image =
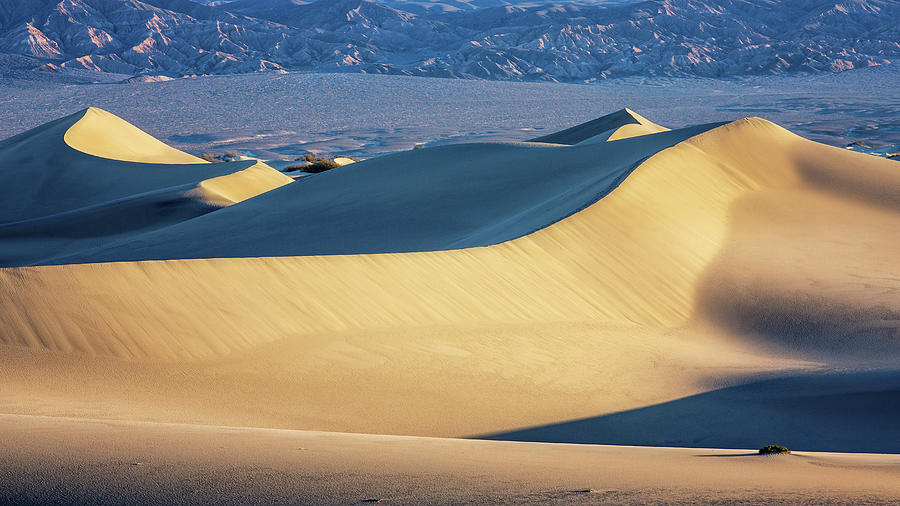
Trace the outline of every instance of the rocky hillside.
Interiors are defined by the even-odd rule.
[[[579,82],[630,75],[714,77],[795,72],[832,72],[890,63],[900,57],[900,0],[653,0],[641,2],[595,2],[542,5],[511,6],[500,0],[389,0],[390,4],[363,0],[331,0],[308,3],[300,0],[243,0],[208,4],[187,0],[0,0],[0,55],[26,58],[32,68],[53,71],[84,69],[126,74],[160,74],[173,75],[236,73],[282,69],[382,73],[448,77]]]

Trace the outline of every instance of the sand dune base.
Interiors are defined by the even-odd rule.
[[[20,504],[64,502],[117,503],[184,503],[349,504],[379,500],[391,504],[509,503],[522,504],[661,504],[709,502],[889,504],[900,495],[900,455],[806,453],[763,457],[747,450],[561,445],[382,436],[48,418],[0,415],[0,433],[15,434],[17,445],[0,445],[0,496]],[[47,478],[53,477],[55,487],[44,486]]]

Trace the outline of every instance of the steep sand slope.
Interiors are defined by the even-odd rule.
[[[225,207],[242,202],[293,182],[293,179],[261,162],[257,162],[251,167],[226,175],[208,179],[199,182],[196,189],[192,194],[202,200],[221,207]]]
[[[111,114],[95,108],[90,108],[0,143],[0,191],[6,198],[0,205],[0,264],[7,266],[30,264],[36,258],[48,259],[117,242],[134,235],[162,228],[206,214],[292,182],[291,178],[261,163],[245,162],[210,164],[169,147]],[[100,154],[121,159],[100,158]]]
[[[432,435],[484,434],[638,408],[742,381],[754,373],[806,366],[766,350],[788,348],[794,358],[814,357],[844,367],[842,349],[827,345],[855,339],[846,329],[880,325],[852,346],[855,359],[894,361],[898,352],[895,339],[900,282],[896,273],[900,219],[896,205],[900,179],[891,162],[814,144],[761,119],[746,119],[701,133],[651,156],[605,197],[583,210],[523,237],[487,247],[430,252],[267,258],[204,259],[9,268],[0,271],[0,341],[7,345],[0,356],[14,386],[0,397],[3,411]],[[272,224],[223,218],[258,215],[260,201],[283,202],[287,187],[176,226],[202,234],[204,221],[232,223],[215,231],[254,238],[260,226],[273,242]],[[792,325],[768,327],[767,314],[741,309],[770,295]],[[812,345],[795,329],[822,328],[826,346]],[[278,220],[287,238],[311,216],[295,216],[293,221]],[[639,147],[664,133],[606,143]],[[716,438],[734,427],[693,427]],[[829,437],[836,442],[856,429],[851,425]],[[203,239],[234,245],[234,238],[214,235]],[[824,293],[831,305],[809,304]],[[753,256],[732,254],[752,246]],[[873,431],[871,442],[890,436]],[[802,206],[815,201],[814,214]],[[360,169],[366,161],[339,170]],[[802,251],[815,261],[804,264]],[[739,210],[751,205],[751,217]]]
[[[703,125],[633,139],[582,146],[567,146],[532,143],[465,144],[410,151],[379,157],[322,173],[207,217],[93,250],[72,251],[70,256],[50,262],[38,257],[31,264],[230,257],[331,255],[448,250],[492,245],[530,234],[577,212],[607,195],[643,160],[657,152],[715,126]],[[302,220],[302,224],[287,229],[283,223]],[[241,234],[228,233],[236,228],[244,230]]]
[[[573,145],[584,143],[590,143],[603,142],[633,137],[646,134],[667,131],[668,129],[653,122],[627,108],[615,112],[585,123],[557,132],[530,140],[534,142]]]
[[[50,216],[130,198],[151,192],[176,192],[185,185],[195,185],[204,180],[230,174],[250,167],[256,162],[208,163],[169,147],[113,115],[95,108],[90,108],[0,142],[0,225]]]
[[[64,138],[66,144],[74,149],[96,157],[142,163],[165,164],[203,164],[207,162],[199,158],[166,145],[133,125],[102,109],[91,107],[81,113],[82,117],[66,131]]]
[[[135,235],[168,227],[243,201],[292,182],[291,178],[261,163],[229,174],[193,183],[152,191],[47,216],[0,225],[0,264],[7,266],[28,265],[36,258],[51,260],[60,256],[68,256],[74,251],[101,247],[131,238]]]
[[[760,456],[745,450],[715,450],[514,443],[138,423],[0,416],[0,433],[15,435],[16,445],[0,445],[0,497],[19,504],[89,503],[94,504],[239,504],[349,504],[379,500],[391,504],[607,504],[895,504],[900,494],[900,456],[801,452],[783,456]]]

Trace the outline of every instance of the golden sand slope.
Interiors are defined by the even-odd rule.
[[[633,117],[636,122],[626,124],[598,135],[581,143],[604,141],[606,142],[652,134],[669,130],[669,129],[651,121],[629,109],[624,109],[628,114]]]
[[[793,241],[841,253],[829,271],[863,274],[892,265],[898,219],[891,207],[898,177],[891,162],[810,143],[764,120],[747,119],[709,131],[649,159],[608,197],[576,215],[523,238],[490,247],[440,252],[258,259],[224,259],[80,265],[9,269],[2,271],[4,304],[25,304],[30,310],[3,312],[6,343],[124,357],[175,359],[216,355],[299,334],[421,325],[579,321],[631,323],[660,327],[678,327],[698,311],[695,295],[702,277],[732,235],[732,213],[743,198],[759,199],[769,191],[779,195],[778,203],[813,194],[825,209],[853,207],[854,213],[841,213],[849,226],[866,223],[874,244],[845,244],[822,229],[820,237],[784,237],[780,250]],[[68,307],[68,297],[77,297],[80,308],[97,307],[83,315],[78,326],[63,325],[58,309]],[[822,189],[820,179],[845,168],[858,176]],[[78,286],[102,287],[106,296],[92,301]],[[819,221],[814,213],[794,217],[802,223]],[[34,293],[52,287],[53,297],[32,297]],[[889,306],[896,302],[889,294],[878,303]],[[184,290],[188,278],[196,282],[190,292]],[[105,330],[113,321],[119,330],[112,334]],[[153,331],[163,321],[171,330]],[[148,295],[167,294],[162,300]]]
[[[65,142],[73,148],[84,153],[103,158],[142,163],[157,163],[180,164],[209,163],[199,158],[166,145],[150,135],[118,117],[102,109],[91,107],[85,112],[84,117],[72,126],[65,134]]]
[[[754,188],[755,180],[736,180],[716,167],[686,179],[678,170],[639,167],[615,192],[582,212],[528,236],[495,246],[451,251],[400,254],[149,262],[52,266],[0,271],[0,280],[10,304],[26,304],[27,311],[3,312],[4,342],[128,358],[184,359],[214,356],[297,335],[411,326],[582,321],[638,324],[659,327],[677,327],[692,316],[694,291],[703,271],[723,245],[727,232],[727,208],[734,199]],[[83,313],[77,326],[63,324],[58,309],[69,306],[65,298],[87,292],[79,287],[91,286],[105,294],[100,300],[78,296]],[[53,297],[32,298],[52,285]],[[116,332],[99,331],[112,325]],[[747,123],[748,135],[755,130]]]
[[[12,373],[10,393],[0,397],[2,411],[433,435],[479,434],[638,407],[706,390],[751,372],[800,366],[758,351],[758,343],[797,347],[796,335],[779,328],[761,330],[765,316],[742,308],[767,296],[791,322],[830,330],[825,339],[843,343],[848,325],[869,328],[880,314],[880,330],[854,350],[859,355],[896,350],[884,336],[896,331],[900,284],[896,271],[900,217],[896,205],[900,177],[891,162],[811,143],[765,120],[749,118],[712,130],[652,156],[607,197],[573,216],[530,235],[494,246],[442,252],[314,257],[182,260],[0,269],[0,342],[9,345],[1,358]],[[824,307],[808,303],[824,294],[834,304]],[[799,357],[824,346],[798,346]],[[35,378],[34,372],[53,370],[51,378]],[[835,319],[832,307],[850,308]],[[62,393],[80,384],[75,398]]]
[[[261,162],[257,162],[256,164],[246,169],[234,173],[205,180],[199,183],[194,194],[205,202],[221,206],[225,206],[238,203],[289,183],[294,182],[292,178],[276,170]]]
[[[611,141],[656,133],[668,130],[668,129],[652,123],[648,124],[631,124],[625,125],[613,131],[606,141]]]

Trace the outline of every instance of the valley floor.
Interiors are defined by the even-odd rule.
[[[632,78],[607,80],[593,85],[485,81],[356,74],[264,74],[212,76],[153,83],[106,83],[69,85],[0,79],[0,140],[90,106],[106,109],[139,126],[168,144],[191,153],[237,151],[267,159],[282,158],[292,160],[307,152],[371,157],[376,154],[406,150],[417,144],[436,145],[465,142],[523,140],[570,126],[627,106],[664,125],[674,127],[717,121],[729,121],[751,115],[761,116],[808,138],[842,147],[860,141],[851,148],[883,155],[900,151],[900,91],[896,86],[900,65],[813,76],[759,76],[736,80],[668,78]]]

